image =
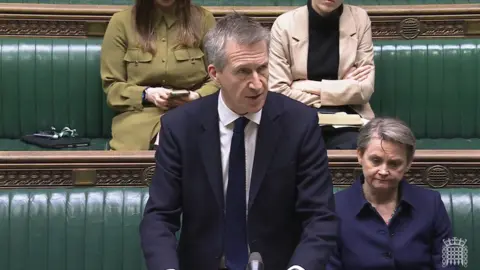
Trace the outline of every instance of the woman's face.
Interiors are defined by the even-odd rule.
[[[319,14],[324,15],[330,13],[339,7],[344,1],[345,0],[312,0],[312,5],[313,9],[319,13]]]
[[[381,140],[379,138],[373,137],[364,152],[357,151],[357,155],[358,161],[362,167],[365,183],[375,190],[383,190],[396,189],[403,178],[405,173],[409,170],[410,164],[407,160],[407,150],[403,145],[387,141]]]
[[[174,3],[175,5],[176,0],[156,0],[157,6],[159,6],[161,8],[169,8],[173,6]]]

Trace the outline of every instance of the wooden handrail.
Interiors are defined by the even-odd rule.
[[[82,163],[89,162],[93,163],[114,162],[154,162],[154,151],[0,151],[0,167],[5,165],[18,163],[22,164],[35,163]],[[480,165],[480,150],[417,150],[414,158],[414,162],[478,162]],[[328,150],[329,162],[356,162],[356,151],[352,150]]]
[[[0,3],[0,13],[9,14],[44,14],[67,15],[103,15],[108,16],[129,7],[125,5],[89,5],[67,4],[41,4],[19,3]],[[462,14],[480,14],[480,4],[441,4],[437,5],[384,5],[374,6],[370,5],[362,6],[370,15],[375,16],[404,15],[448,15],[453,14],[457,15]],[[287,11],[297,7],[298,6],[204,6],[218,16],[221,16],[234,10],[237,12],[246,14],[252,16],[269,16],[277,16]]]
[[[108,186],[116,187],[121,186],[146,186],[151,182],[155,169],[154,151],[36,151],[30,152],[11,151],[7,152],[0,152],[0,188],[17,188],[21,187],[32,188],[47,187]],[[411,169],[404,177],[413,184],[428,186],[435,188],[448,187],[480,187],[480,150],[417,150]],[[329,167],[334,185],[339,186],[349,186],[361,172],[361,168],[357,161],[356,151],[336,150],[328,150]]]
[[[404,39],[427,38],[470,38],[480,36],[480,4],[444,4],[440,5],[380,5],[374,6],[370,5],[360,6],[368,12],[372,22],[372,35],[374,39]],[[40,4],[18,3],[0,3],[0,36],[13,36],[70,37],[86,38],[103,36],[111,16],[115,13],[129,7],[125,5],[89,5],[67,4]],[[233,11],[245,14],[261,22],[265,27],[270,27],[278,16],[298,6],[206,6],[217,18]]]

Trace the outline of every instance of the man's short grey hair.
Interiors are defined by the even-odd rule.
[[[407,162],[411,162],[413,159],[416,147],[416,139],[410,128],[402,121],[398,119],[386,117],[379,117],[373,119],[360,129],[357,141],[358,149],[362,155],[368,147],[373,137],[374,138],[378,138],[383,141],[386,141],[402,145],[405,147],[407,155]]]
[[[208,64],[212,64],[221,72],[227,63],[225,48],[227,41],[233,41],[240,45],[251,45],[262,41],[266,42],[268,49],[270,41],[270,31],[258,22],[247,16],[236,13],[232,13],[225,16],[218,20],[215,26],[209,30],[204,38],[204,51],[206,52]]]

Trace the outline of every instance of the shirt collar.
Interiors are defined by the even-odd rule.
[[[157,13],[156,14],[158,22],[159,23],[160,23],[164,20],[168,28],[172,28],[171,27],[178,19],[175,12],[175,9],[169,12],[164,12],[163,10],[159,9],[157,9]]]
[[[364,177],[362,174],[352,185],[352,191],[353,193],[351,197],[352,199],[352,209],[356,215],[360,214],[364,208],[370,207],[370,203],[365,199],[362,187],[364,181]],[[411,208],[415,208],[421,201],[419,202],[415,195],[411,185],[404,179],[400,181],[399,186],[400,205],[407,205],[411,207]]]
[[[222,124],[222,125],[227,126],[234,122],[237,118],[241,117],[243,115],[239,115],[234,112],[225,104],[222,95],[222,94],[221,90],[219,94],[218,107],[219,119]],[[243,116],[250,120],[250,121],[256,123],[258,126],[260,123],[262,112],[262,108],[261,110],[255,113],[249,113]]]

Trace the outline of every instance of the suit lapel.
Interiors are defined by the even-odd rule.
[[[293,39],[292,44],[292,58],[295,65],[292,69],[294,72],[298,72],[300,74],[294,74],[294,78],[307,78],[307,70],[309,34],[308,29],[309,29],[308,10],[307,6],[299,7],[296,11],[293,16],[296,26],[291,34]],[[339,67],[338,69],[339,79],[343,78],[350,67],[350,64],[355,62],[357,47],[356,22],[354,21],[352,11],[349,5],[344,4],[344,9],[339,21]]]
[[[340,18],[339,29],[339,33],[340,37],[339,42],[339,60],[339,70],[338,68],[339,79],[343,78],[350,67],[351,63],[355,63],[357,47],[358,42],[356,32],[356,22],[354,21],[352,12],[349,5],[344,5],[344,9],[342,14]]]
[[[264,107],[262,112],[262,116],[259,127],[257,136],[255,153],[252,173],[248,206],[250,208],[253,204],[263,181],[267,170],[270,164],[281,133],[280,116],[283,107],[281,103],[275,102],[276,98],[271,94],[269,93]]]
[[[214,195],[221,209],[224,209],[223,188],[223,181],[221,165],[221,157],[220,140],[218,124],[219,123],[218,110],[218,93],[210,96],[208,101],[211,104],[205,106],[206,110],[202,114],[202,125],[200,133],[200,145],[199,145],[202,161],[206,169],[208,180],[213,190]]]
[[[291,33],[292,39],[291,60],[292,68],[291,66],[293,78],[298,79],[307,79],[307,63],[308,59],[309,39],[309,21],[308,10],[307,5],[299,8],[294,12],[293,17],[293,21],[295,21],[294,28],[292,28],[293,32]]]

